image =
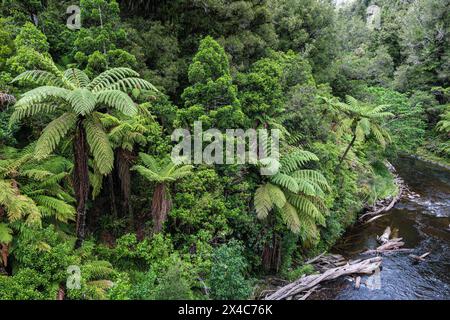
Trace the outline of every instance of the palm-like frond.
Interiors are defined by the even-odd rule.
[[[100,104],[106,105],[107,106],[118,110],[124,114],[131,117],[137,115],[137,109],[132,99],[125,93],[121,91],[117,90],[112,90],[108,89],[108,90],[101,91],[95,94],[93,100]]]
[[[139,73],[131,69],[127,68],[112,68],[102,73],[91,81],[91,83],[86,88],[94,92],[102,90],[110,86],[123,79],[131,77],[139,77]]]
[[[44,129],[36,144],[36,158],[44,158],[53,152],[56,147],[64,136],[75,126],[77,119],[77,115],[71,112],[67,112],[65,113],[48,124]]]
[[[13,233],[12,229],[8,227],[8,225],[4,223],[0,223],[0,244],[7,244],[11,242],[12,240],[12,233]],[[0,262],[1,260],[1,255],[0,257]]]
[[[46,102],[52,102],[52,99],[66,100],[69,95],[71,91],[64,88],[52,86],[42,86],[37,88],[36,88],[29,91],[24,94],[21,99],[19,99],[15,105],[15,108],[28,106]]]
[[[96,96],[90,91],[84,88],[78,88],[73,90],[68,94],[67,99],[71,106],[74,112],[78,115],[84,116],[91,113],[95,110],[96,104]]]
[[[59,78],[53,74],[47,71],[39,70],[30,70],[24,72],[16,77],[12,81],[13,83],[19,81],[28,81],[41,86],[55,86],[64,87],[64,82]]]
[[[149,82],[143,79],[135,77],[132,77],[128,78],[122,79],[106,87],[106,89],[111,90],[121,90],[124,92],[126,92],[136,88],[142,90],[152,90],[157,92],[158,90]]]
[[[90,80],[88,76],[82,71],[78,69],[74,68],[70,68],[70,69],[65,70],[63,76],[75,86],[79,88],[83,88],[88,86],[90,82]]]
[[[11,116],[9,121],[10,125],[11,125],[15,124],[19,122],[24,118],[33,116],[39,113],[51,113],[57,110],[58,106],[56,104],[48,103],[40,103],[38,104],[28,104],[16,107],[14,110],[13,114]]]
[[[113,168],[114,162],[114,155],[112,147],[107,135],[103,128],[101,122],[94,116],[89,116],[84,122],[84,126],[86,133],[86,138],[89,145],[91,154],[100,173],[104,175],[110,173]]]
[[[283,156],[280,161],[281,165],[281,172],[288,174],[296,170],[304,165],[309,162],[313,161],[317,161],[319,160],[316,155],[310,152],[304,150],[296,149],[287,155]]]

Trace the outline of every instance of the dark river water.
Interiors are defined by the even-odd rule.
[[[450,300],[450,231],[448,230],[450,222],[450,171],[419,160],[408,158],[402,158],[394,163],[398,173],[405,181],[411,190],[419,194],[420,198],[414,199],[404,198],[385,216],[365,226],[357,226],[347,232],[343,239],[336,246],[332,252],[341,254],[352,259],[363,257],[359,253],[367,249],[377,248],[378,244],[376,240],[377,235],[381,235],[386,227],[390,226],[394,236],[402,237],[405,242],[405,248],[412,248],[413,252],[400,252],[383,255],[382,269],[377,279],[379,286],[374,286],[374,277],[363,277],[359,289],[354,289],[354,282],[348,278],[324,284],[321,290],[311,298],[316,299],[348,299],[352,300],[367,299],[374,299],[378,300],[387,299],[441,299]],[[427,252],[431,252],[425,262],[415,263],[409,254],[421,255]]]

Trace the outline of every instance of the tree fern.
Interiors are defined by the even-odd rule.
[[[290,230],[295,233],[300,233],[304,241],[316,239],[317,235],[317,231],[316,224],[321,225],[325,225],[325,218],[322,212],[326,212],[327,209],[322,200],[325,195],[323,190],[329,190],[329,186],[325,178],[320,172],[309,169],[300,169],[306,164],[311,161],[318,161],[317,156],[312,153],[294,148],[290,148],[291,152],[281,158],[281,168],[280,172],[269,177],[269,181],[257,188],[254,197],[255,210],[259,219],[265,219],[271,211],[280,214],[283,221]],[[314,225],[314,230],[310,231],[305,229],[304,225]]]
[[[113,145],[110,141],[101,121],[98,109],[114,109],[128,116],[133,116],[137,114],[138,110],[133,102],[126,92],[135,88],[141,89],[156,90],[149,82],[138,78],[139,74],[135,71],[128,68],[113,68],[102,73],[92,80],[81,70],[72,68],[61,73],[52,61],[40,56],[49,71],[28,71],[18,76],[15,81],[24,80],[33,81],[41,86],[26,92],[17,103],[10,120],[10,126],[28,116],[33,116],[41,112],[54,113],[58,111],[64,112],[46,126],[36,145],[36,157],[42,159],[51,154],[64,137],[71,135],[73,145],[75,162],[73,183],[79,205],[77,214],[84,220],[86,215],[85,201],[88,197],[88,191],[89,179],[95,177],[95,181],[90,182],[95,185],[94,191],[98,193],[100,181],[97,174],[105,175],[111,172],[114,162]],[[84,223],[77,223],[77,246],[81,245],[84,238]],[[88,151],[92,155],[95,174],[88,173]]]

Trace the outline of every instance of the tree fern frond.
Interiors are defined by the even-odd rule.
[[[372,132],[376,139],[380,144],[383,148],[385,148],[387,143],[386,142],[385,138],[383,134],[382,130],[379,129],[381,128],[375,125],[372,125]]]
[[[71,105],[74,112],[79,115],[84,116],[91,113],[95,109],[96,103],[96,96],[90,91],[84,88],[78,88],[71,91],[67,97],[67,99]]]
[[[21,175],[35,180],[42,181],[47,178],[53,175],[51,172],[45,170],[33,169],[29,169],[25,170],[22,170]]]
[[[92,116],[87,118],[84,122],[84,126],[86,133],[86,138],[92,154],[96,165],[100,173],[103,175],[109,174],[112,171],[114,163],[114,155],[111,144],[99,120]]]
[[[283,208],[280,209],[281,215],[281,216],[283,220],[291,231],[296,234],[300,232],[300,226],[301,224],[297,210],[297,209],[288,202],[286,202]]]
[[[29,81],[37,85],[50,86],[58,86],[62,87],[64,86],[64,82],[53,74],[47,71],[39,70],[29,70],[31,71],[26,71],[22,73],[16,77],[11,81],[13,83],[19,81]]]
[[[270,178],[271,182],[281,186],[294,193],[297,193],[299,190],[299,186],[296,180],[292,177],[284,173],[277,173]]]
[[[298,169],[298,168],[311,161],[319,161],[318,157],[315,154],[308,151],[302,150],[296,150],[281,158],[281,172],[287,174],[292,172]]]
[[[48,103],[41,103],[39,104],[33,104],[29,105],[29,104],[16,107],[14,109],[9,121],[9,126],[11,127],[15,124],[19,122],[24,118],[33,116],[39,113],[51,113],[58,109],[57,105],[52,104]]]
[[[163,178],[158,174],[152,170],[149,169],[141,165],[134,165],[131,170],[135,170],[136,171],[141,175],[150,181],[161,182],[163,181]]]
[[[266,187],[268,192],[271,199],[271,201],[276,207],[280,208],[284,207],[284,206],[286,202],[286,198],[284,192],[277,186],[267,182]]]
[[[45,102],[49,102],[48,100],[55,98],[66,100],[69,95],[71,91],[64,88],[51,86],[42,86],[31,90],[27,92],[19,99],[15,105],[16,107],[40,103]]]
[[[131,69],[127,68],[112,68],[102,73],[98,76],[92,80],[92,82],[88,85],[88,89],[93,91],[93,92],[102,90],[115,83],[125,78],[132,77],[138,77],[139,73]]]
[[[37,195],[33,197],[33,199],[37,205],[47,208],[52,211],[57,220],[62,222],[66,222],[69,220],[73,220],[75,216],[76,212],[75,208],[64,201],[49,196],[43,195]]]
[[[89,77],[86,74],[86,73],[76,68],[71,68],[66,70],[63,74],[64,78],[71,82],[75,87],[80,88],[86,87],[89,85],[90,81]]]
[[[256,191],[254,197],[254,202],[255,210],[259,219],[265,219],[273,208],[272,196],[271,198],[267,185],[269,184],[264,184],[266,185],[261,185]]]
[[[321,225],[325,223],[325,219],[323,215],[318,209],[315,204],[305,197],[303,196],[290,193],[287,198],[290,203],[294,206],[295,206],[298,212],[302,214],[306,215],[310,217],[319,224],[321,224]]]
[[[8,227],[8,225],[4,223],[0,223],[0,244],[8,244],[12,241],[12,237],[13,231],[12,229]],[[0,258],[1,260],[1,255]]]
[[[48,124],[44,129],[36,144],[35,153],[36,158],[39,159],[45,158],[47,156],[52,153],[63,137],[75,126],[77,119],[76,114],[69,112],[65,113]]]
[[[161,167],[159,165],[157,160],[152,156],[145,153],[139,153],[139,158],[147,168],[148,168],[154,172],[158,172],[161,171]]]
[[[125,93],[121,91],[117,90],[105,90],[97,93],[95,95],[97,103],[104,104],[109,107],[114,108],[118,110],[124,114],[131,117],[137,115],[137,108],[132,99]]]
[[[301,170],[298,170],[293,173],[292,176],[297,179],[303,179],[317,184],[323,188],[327,190],[331,189],[325,177],[319,172],[315,170],[312,170],[305,169]]]
[[[154,85],[147,81],[143,79],[135,77],[130,77],[132,78],[128,78],[122,79],[106,87],[106,89],[111,90],[120,90],[124,92],[127,92],[136,88],[142,90],[151,90],[157,92],[158,92],[157,88]]]

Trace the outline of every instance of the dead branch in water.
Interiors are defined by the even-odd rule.
[[[300,294],[305,293],[296,299],[306,299],[311,294],[310,291],[314,291],[320,283],[338,278],[342,276],[356,274],[372,274],[380,267],[382,260],[381,256],[372,258],[356,262],[350,262],[342,266],[329,269],[320,274],[316,274],[303,277],[283,287],[266,297],[265,300],[275,300],[292,299]]]
[[[375,249],[371,249],[364,252],[363,254],[380,254],[393,252],[404,251],[409,251],[412,249],[405,249],[401,248],[406,244],[402,241],[404,239],[402,238],[396,238],[388,239],[391,235],[391,231],[390,227],[387,227],[384,232],[381,236],[377,237],[378,241],[382,243],[382,244]]]
[[[421,262],[426,261],[425,258],[432,252],[427,252],[427,253],[420,255],[422,256],[418,256],[411,254],[410,257],[414,259],[415,259],[416,262]]]

